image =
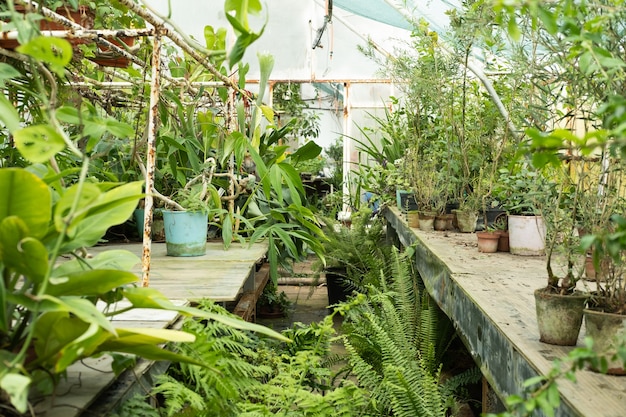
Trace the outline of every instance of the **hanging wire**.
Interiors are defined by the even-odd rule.
[[[326,29],[328,24],[331,23],[332,17],[332,0],[326,0],[326,13],[324,17],[324,22],[322,26],[317,31],[315,39],[312,46],[312,49],[316,49],[318,47],[323,47],[321,44],[321,39]]]

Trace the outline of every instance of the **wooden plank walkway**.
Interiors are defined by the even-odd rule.
[[[491,386],[502,399],[522,392],[522,383],[529,377],[547,373],[551,368],[553,359],[564,357],[573,348],[549,345],[539,342],[533,291],[546,285],[545,256],[524,257],[504,253],[486,254],[478,252],[475,233],[465,234],[450,232],[426,232],[409,227],[399,212],[394,208],[385,210],[389,237],[396,235],[404,246],[416,245],[416,265],[430,294],[451,320]],[[605,417],[626,417],[626,377],[610,376],[583,370],[576,373],[579,382],[559,381],[562,403],[556,416]],[[580,347],[585,333],[584,325],[577,343]]]
[[[236,243],[225,251],[221,242],[207,242],[207,255],[196,257],[168,257],[164,243],[153,243],[151,253],[151,274],[150,287],[157,289],[177,305],[185,305],[192,301],[207,298],[219,302],[235,302],[243,295],[247,295],[246,304],[250,309],[240,311],[243,318],[254,319],[256,299],[267,281],[268,271],[266,266],[257,273],[257,265],[263,261],[267,251],[267,243],[260,243],[249,246]],[[152,386],[155,375],[165,372],[170,363],[149,361],[140,359],[135,367],[116,378],[111,369],[111,358],[106,355],[99,358],[87,359],[68,368],[67,377],[59,384],[55,395],[38,403],[36,407],[37,414],[47,417],[67,417],[107,415],[120,403],[142,389],[148,389]],[[124,327],[178,328],[180,318],[176,312],[147,309],[135,309],[116,316],[113,322],[114,326]],[[125,249],[140,257],[143,248],[140,243],[104,245],[90,248],[89,253],[93,255],[109,250]],[[141,262],[131,270],[141,279]]]

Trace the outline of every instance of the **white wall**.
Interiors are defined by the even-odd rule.
[[[322,38],[322,48],[312,49],[312,44],[318,28],[323,25],[325,11],[318,0],[267,0],[264,4],[267,8],[262,16],[251,18],[251,26],[259,30],[267,17],[267,26],[261,38],[254,43],[243,59],[252,66],[248,78],[258,78],[257,51],[268,52],[274,56],[275,64],[272,79],[362,79],[375,78],[377,69],[373,62],[361,54],[357,49],[357,45],[366,45],[365,39],[370,38],[389,52],[393,52],[393,48],[399,38],[408,39],[409,32],[356,16],[336,8],[333,12],[333,23],[329,25]],[[179,0],[171,1],[173,8],[171,19],[186,33],[203,42],[203,30],[206,25],[229,28],[223,9],[224,2],[220,0]],[[145,0],[149,5],[162,13],[167,13],[167,0]],[[232,46],[234,39],[231,31],[230,41]]]

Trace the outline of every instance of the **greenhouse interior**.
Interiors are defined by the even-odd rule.
[[[622,183],[626,143],[626,7],[621,1],[447,0],[300,0],[184,0],[6,0],[0,6],[0,416],[257,416],[626,417],[626,186]]]

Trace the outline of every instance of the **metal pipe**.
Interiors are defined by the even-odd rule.
[[[344,212],[350,212],[350,207],[345,200],[345,197],[350,195],[350,174],[352,167],[352,146],[351,133],[352,129],[351,127],[352,121],[350,103],[350,82],[346,82],[344,85],[344,95],[343,118],[344,143],[343,144],[343,192],[344,200],[342,210]]]
[[[144,228],[142,258],[142,287],[148,287],[150,275],[151,239],[151,233],[153,214],[153,194],[156,159],[156,135],[159,118],[159,100],[160,78],[160,61],[161,35],[158,30],[153,39],[152,69],[148,126],[147,153],[145,187],[146,192],[144,212]]]
[[[102,30],[80,29],[72,31],[64,30],[41,30],[40,32],[41,36],[46,37],[66,38],[75,39],[83,39],[96,40],[104,38],[126,37],[130,38],[137,37],[151,36],[155,34],[153,29],[132,29],[110,30]],[[17,39],[19,33],[16,29],[11,31],[3,32],[0,33],[0,37],[3,39]]]

